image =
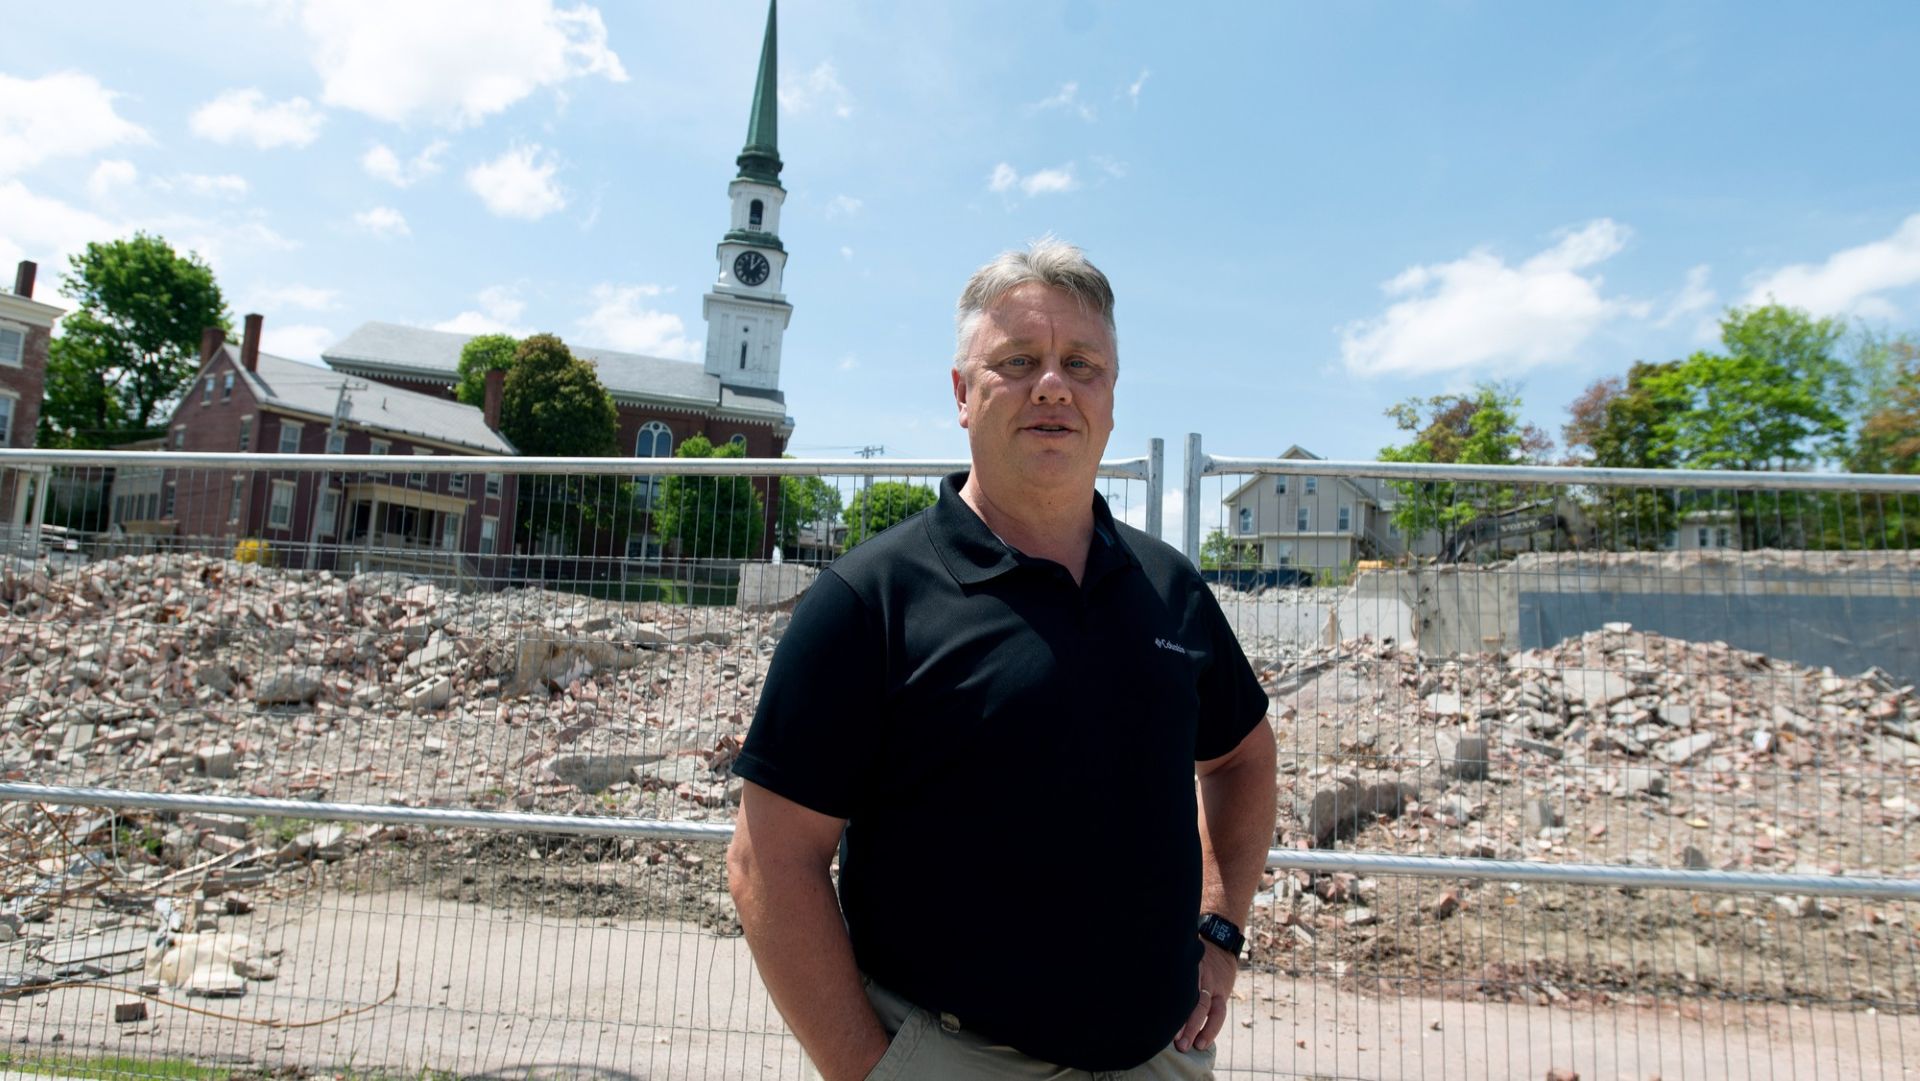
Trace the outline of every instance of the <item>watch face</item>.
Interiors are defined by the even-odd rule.
[[[733,275],[743,284],[749,286],[757,286],[768,278],[770,271],[770,264],[766,257],[757,251],[746,251],[737,256],[733,263]]]

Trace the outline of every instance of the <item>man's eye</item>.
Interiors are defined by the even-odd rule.
[[[1031,363],[1030,358],[1023,356],[1017,356],[1005,359],[1002,363],[1004,367],[1025,367]]]

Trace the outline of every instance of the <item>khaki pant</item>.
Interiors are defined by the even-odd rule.
[[[1062,1067],[1028,1057],[1008,1046],[995,1044],[967,1029],[953,1016],[931,1014],[869,980],[865,991],[884,1028],[892,1035],[890,1047],[868,1076],[868,1081],[995,1081],[1012,1078],[1048,1081],[1212,1081],[1214,1050],[1179,1052],[1170,1045],[1147,1062],[1130,1070],[1098,1073]],[[819,1077],[811,1069],[808,1077]]]

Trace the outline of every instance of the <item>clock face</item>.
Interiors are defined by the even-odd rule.
[[[756,251],[746,251],[737,256],[733,263],[733,273],[737,280],[748,286],[758,286],[766,280],[770,273],[770,263],[764,255]]]

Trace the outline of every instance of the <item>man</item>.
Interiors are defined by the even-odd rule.
[[[1265,720],[1266,699],[1208,588],[1175,550],[1114,520],[1093,485],[1110,431],[1118,365],[1109,281],[1074,247],[1049,239],[983,266],[961,294],[952,385],[973,468],[945,479],[936,505],[857,548],[824,572],[801,602],[773,660],[737,772],[747,781],[728,868],[749,945],[773,1000],[823,1078],[1208,1077],[1237,969],[1238,940],[1274,831],[1274,735]],[[841,858],[838,900],[829,871],[837,850]]]

